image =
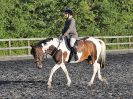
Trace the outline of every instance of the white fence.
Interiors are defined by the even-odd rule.
[[[46,38],[19,38],[17,39],[0,39],[0,43],[4,44],[7,46],[5,47],[0,47],[0,54],[0,58],[12,57],[16,56],[14,57],[22,56],[24,57],[31,56],[30,53],[31,48],[30,46],[33,42],[37,42],[37,41],[45,39]],[[95,38],[99,38],[103,40],[104,40],[105,44],[106,42],[107,50],[108,52],[113,51],[133,51],[133,36],[100,36],[102,37],[97,37]],[[26,50],[26,53],[22,55],[14,55],[13,52],[15,50]],[[14,47],[14,43],[16,42],[18,43],[21,42],[25,42],[25,45],[21,46],[17,46],[15,45]],[[6,51],[6,55],[1,55],[3,52],[1,51]],[[21,45],[20,43],[19,45]],[[2,44],[1,46],[3,46]]]

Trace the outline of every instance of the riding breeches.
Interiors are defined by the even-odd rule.
[[[73,47],[76,41],[76,38],[72,38],[74,37],[70,38],[70,46]]]

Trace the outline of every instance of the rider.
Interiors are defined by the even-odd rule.
[[[71,48],[70,47],[72,54],[73,56],[74,54],[74,58],[76,62],[78,60],[77,51],[74,45],[74,44],[76,41],[78,37],[78,32],[77,34],[75,23],[75,19],[73,17],[73,11],[70,9],[68,8],[64,10],[64,16],[66,20],[64,26],[64,27],[62,31],[62,36],[64,36],[67,40],[68,42],[69,40],[69,44]]]

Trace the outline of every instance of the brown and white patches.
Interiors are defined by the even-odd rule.
[[[79,42],[78,40],[77,47],[77,51],[79,52],[83,52],[85,47],[84,42],[84,40],[80,40]]]
[[[96,45],[97,55],[98,58],[101,52],[101,44],[99,43],[99,39],[96,39],[92,37],[91,37],[86,40],[91,41]]]
[[[82,54],[79,61],[81,62],[82,61],[86,59],[90,60],[91,59],[91,62],[89,63],[93,64],[97,57],[97,53],[95,44],[91,41],[83,40],[82,40],[78,42],[77,49],[78,52],[82,52]],[[90,58],[90,57],[91,57],[92,58]]]
[[[43,63],[42,65],[42,63],[44,59],[44,55],[43,52],[42,47],[38,46],[32,46],[31,53],[34,57],[36,65],[38,68],[42,68]]]
[[[106,46],[104,42],[102,40],[98,39],[101,45],[101,51],[98,61],[98,63],[100,63],[101,68],[104,68],[106,60]]]
[[[60,48],[58,51],[57,49],[57,51],[53,57],[55,61],[57,64],[61,64],[63,60],[62,59],[62,52]]]
[[[36,51],[36,55],[38,55],[40,61],[41,60],[42,60],[43,55],[44,56],[43,52],[42,47],[38,47],[34,50]]]
[[[63,54],[63,61],[66,62],[67,58],[66,60],[68,53],[67,55],[67,51],[64,51]]]
[[[47,49],[47,53],[51,55],[56,63],[59,64],[61,64],[62,60],[62,53],[61,49],[57,49],[54,45],[52,45]]]
[[[54,54],[54,50],[56,50],[55,46],[53,45],[52,45],[47,49],[47,53],[51,55]]]
[[[78,43],[77,49],[78,53],[77,53],[80,60],[79,60],[74,63],[80,62],[84,60],[88,60],[89,63],[93,65],[93,74],[89,83],[87,83],[91,86],[93,83],[95,77],[98,72],[98,76],[99,80],[104,81],[105,83],[105,81],[102,77],[100,71],[100,64],[98,60],[100,56],[101,59],[104,59],[105,57],[105,48],[107,48],[103,46],[105,46],[104,42],[99,40],[100,39],[96,39],[92,37],[81,39]],[[58,48],[59,42],[58,43],[56,39],[50,41],[45,44],[38,46],[35,47],[40,47],[40,48],[33,50],[35,54],[34,55],[36,57],[38,57],[38,55],[35,55],[37,54],[42,53],[41,55],[43,55],[43,53],[41,52],[44,52],[46,49],[49,55],[50,54],[52,56],[56,63],[54,67],[52,68],[49,79],[48,84],[49,87],[51,87],[52,77],[54,73],[57,69],[61,67],[65,74],[66,74],[67,80],[67,85],[70,86],[71,80],[68,74],[68,72],[65,65],[65,61],[69,55],[70,54],[68,50],[65,45],[65,44],[64,40],[60,45]],[[44,50],[39,50],[42,49],[42,47],[43,45],[43,49]],[[40,65],[37,63],[39,66],[43,66],[41,65]],[[37,52],[36,51],[38,52],[39,53],[35,53]],[[104,60],[101,61],[104,62]],[[52,45],[54,46],[51,46]]]
[[[65,62],[68,60],[68,55],[69,55],[68,51],[62,51],[62,49],[58,49],[53,45],[52,45],[47,49],[47,53],[51,55],[55,61],[56,63],[60,64],[62,61]]]

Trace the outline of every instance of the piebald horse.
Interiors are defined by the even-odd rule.
[[[57,38],[48,38],[44,40],[39,42],[39,43],[33,46],[32,45],[31,53],[34,57],[36,65],[38,68],[42,68],[44,59],[44,54],[48,54],[51,55],[55,62],[56,63],[54,67],[52,68],[49,79],[48,80],[48,88],[51,88],[52,78],[52,77],[56,70],[60,68],[61,67],[65,74],[67,79],[67,86],[70,86],[71,82],[71,80],[69,76],[69,74],[65,65],[66,62],[67,64],[69,59],[70,54],[70,50],[67,47],[65,43],[65,42],[64,38],[61,43]],[[91,37],[85,37],[87,38],[83,38],[77,41],[76,47],[77,49],[78,60],[76,62],[72,61],[69,62],[74,63],[76,63],[81,62],[85,60],[90,64],[94,65],[93,66],[93,74],[91,79],[89,83],[87,84],[90,86],[92,85],[95,77],[96,73],[98,73],[98,78],[103,82],[107,83],[107,82],[101,75],[100,68],[103,68],[105,64],[106,56],[106,48],[105,44],[102,40]]]

